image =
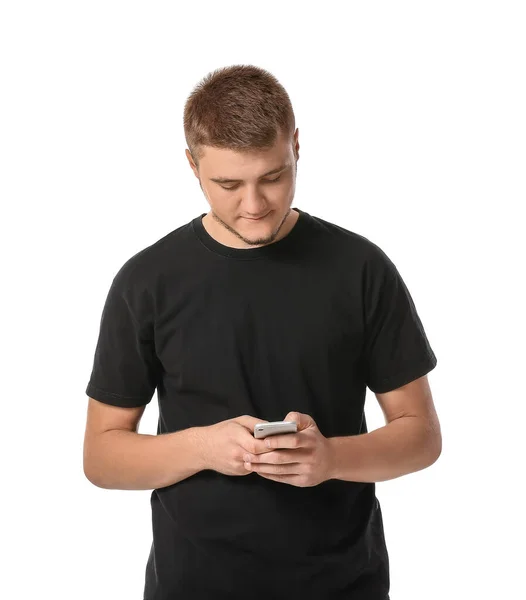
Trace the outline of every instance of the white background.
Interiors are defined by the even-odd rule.
[[[519,598],[524,591],[525,523],[523,424],[525,414],[524,359],[524,217],[518,218],[526,199],[526,59],[524,3],[503,1],[381,2],[103,2],[3,1],[0,11],[0,158],[2,305],[2,596],[11,600],[36,598],[142,600],[145,567],[151,541],[150,491],[119,491],[96,488],[83,475],[82,448],[87,404],[86,387],[91,368],[102,308],[112,278],[127,258],[210,208],[186,160],[182,118],[185,99],[200,79],[215,68],[232,64],[253,64],[271,71],[288,90],[295,110],[301,148],[294,206],[365,236],[380,246],[397,265],[412,295],[439,365],[428,375],[444,436],[440,461],[425,470],[377,485],[390,557],[392,600],[442,600],[446,598]],[[368,389],[366,411],[370,431],[385,424],[374,395]],[[156,394],[141,422],[140,433],[156,433]]]

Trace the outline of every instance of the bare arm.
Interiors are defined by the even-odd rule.
[[[329,438],[332,455],[332,478],[349,481],[366,482],[381,482],[424,469],[436,462],[442,452],[442,441],[440,425],[434,404],[427,376],[424,376],[404,386],[386,393],[376,394],[377,399],[383,411],[387,424],[369,433],[354,436]]]
[[[423,418],[407,416],[399,418],[369,433],[354,436],[329,438],[333,459],[333,471],[332,478],[358,482],[382,482],[427,468],[437,460],[440,453],[434,440],[434,432]]]
[[[202,427],[195,427],[172,433],[157,435],[139,434],[136,430],[145,407],[125,408],[111,406],[89,398],[88,414],[84,444],[84,472],[89,481],[98,487],[110,489],[135,490],[154,489],[170,485],[186,478],[206,468],[203,452],[204,444]]]

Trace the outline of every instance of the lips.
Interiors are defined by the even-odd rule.
[[[270,213],[267,213],[267,214],[257,218],[245,218],[248,220],[253,220],[255,221],[260,220],[266,217]]]

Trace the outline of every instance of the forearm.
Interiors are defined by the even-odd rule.
[[[426,420],[418,417],[409,416],[396,419],[386,425],[366,434],[351,436],[328,438],[331,451],[331,479],[360,482],[380,482],[396,478],[428,467],[437,460],[441,452],[441,441],[440,432],[433,429]]]
[[[194,427],[176,432],[157,435],[142,434],[125,430],[110,430],[97,435],[97,440],[92,440],[87,449],[89,455],[85,457],[85,474],[91,482],[99,487],[110,489],[135,490],[155,489],[167,486],[187,478],[205,468],[202,451],[202,427]]]

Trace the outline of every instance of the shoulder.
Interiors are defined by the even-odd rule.
[[[114,284],[122,290],[152,289],[159,277],[170,265],[174,265],[187,254],[184,249],[190,238],[191,223],[186,223],[165,235],[148,246],[141,249],[127,259],[118,269],[114,277]]]
[[[311,215],[314,228],[319,235],[332,242],[337,250],[341,253],[345,260],[351,260],[363,272],[367,272],[375,274],[387,272],[393,272],[396,268],[392,260],[381,246],[370,238],[357,232],[316,216]]]

